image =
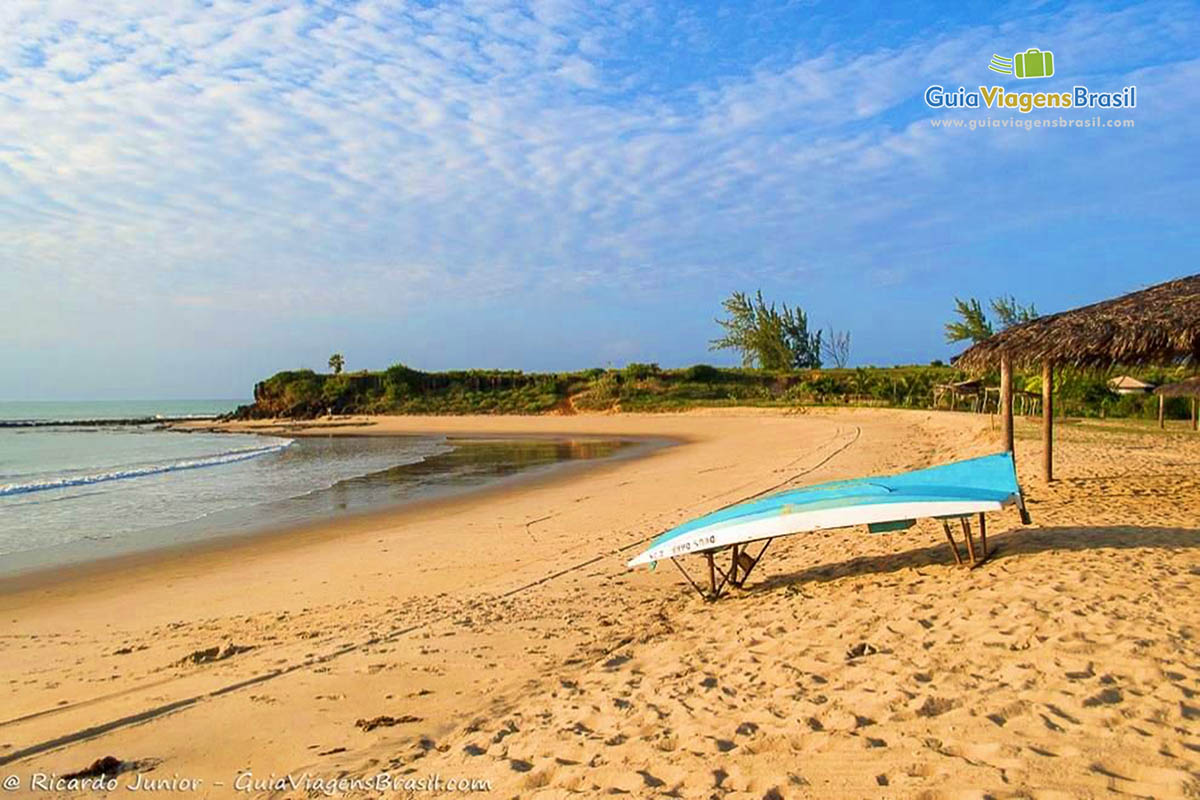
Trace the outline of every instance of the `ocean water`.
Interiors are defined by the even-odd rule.
[[[174,401],[170,403],[0,403],[0,575],[91,560],[263,529],[283,527],[455,493],[570,461],[609,457],[630,443],[617,441],[495,440],[451,440],[441,436],[289,438],[274,436],[169,431],[154,423],[132,424],[113,420],[205,416],[231,410],[239,401]]]
[[[0,427],[31,423],[44,424],[56,422],[132,420],[170,418],[213,417],[233,410],[250,400],[220,399],[197,400],[117,401],[40,401],[34,402],[0,401]]]

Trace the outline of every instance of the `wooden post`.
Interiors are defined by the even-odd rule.
[[[1164,413],[1165,407],[1165,395],[1159,393],[1158,421],[1160,429],[1165,428],[1165,417]]]
[[[977,561],[976,557],[972,535],[969,521],[967,517],[962,517],[961,522],[964,538],[966,539],[969,562],[973,565]]]
[[[710,599],[715,600],[717,595],[717,589],[716,576],[713,552],[710,550],[705,553],[707,561],[709,574],[710,594]]]
[[[943,528],[948,542],[953,554],[956,564],[963,564],[962,559],[952,534],[948,521],[944,519],[942,521]]]
[[[986,522],[984,513],[980,512],[978,517],[982,552],[982,556],[985,560],[989,555],[987,543],[987,539]]]
[[[1042,410],[1043,418],[1043,467],[1044,479],[1048,482],[1053,481],[1053,364],[1049,359],[1043,363],[1042,386],[1043,406]]]
[[[1011,453],[1014,449],[1012,375],[1012,364],[1011,357],[1007,351],[1001,354],[1000,393],[1000,412],[1002,419],[1003,443],[1006,451]]]

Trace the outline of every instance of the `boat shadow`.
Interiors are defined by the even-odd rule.
[[[1200,529],[1175,527],[1115,526],[1057,526],[1020,529],[990,536],[988,542],[991,555],[982,568],[1015,556],[1037,553],[1105,549],[1163,548],[1167,549],[1200,548]],[[799,571],[781,574],[767,574],[757,581],[752,580],[745,588],[745,593],[764,592],[800,584],[825,582],[844,578],[886,574],[908,569],[939,566],[956,567],[947,544],[942,542],[935,545],[876,555],[854,557],[837,562],[817,564]],[[964,547],[960,537],[959,548]]]

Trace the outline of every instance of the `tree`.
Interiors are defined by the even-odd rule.
[[[722,305],[730,318],[716,320],[725,331],[725,335],[710,342],[710,350],[733,349],[741,353],[744,366],[757,366],[770,370],[813,368],[821,366],[822,333],[809,334],[807,317],[801,309],[782,304],[780,310],[773,304],[767,306],[760,289],[753,299],[741,292],[734,292]]]
[[[955,312],[962,319],[945,324],[947,342],[956,342],[966,340],[970,340],[977,343],[986,339],[993,335],[994,331],[992,325],[987,319],[981,304],[977,298],[971,298],[965,301],[955,297],[956,308]]]
[[[344,367],[344,357],[339,353],[335,353],[328,359],[328,365],[335,375],[340,375]]]
[[[988,320],[980,301],[973,297],[965,301],[955,297],[956,313],[961,319],[946,324],[946,338],[949,343],[967,340],[977,343],[992,336],[995,331],[992,323]],[[993,298],[990,302],[990,306],[997,319],[1000,329],[1005,330],[1013,325],[1037,319],[1038,315],[1034,305],[1023,306],[1016,301],[1015,297],[1009,295]]]
[[[998,319],[1002,330],[1016,324],[1030,321],[1038,317],[1035,305],[1021,306],[1012,295],[991,299],[991,306]]]
[[[830,326],[827,336],[822,343],[822,352],[826,359],[832,362],[836,368],[844,368],[849,361],[851,338],[850,331],[836,331]]]

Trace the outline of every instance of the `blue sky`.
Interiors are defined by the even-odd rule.
[[[1196,107],[1200,96],[1200,8],[1194,3],[887,4],[844,2],[453,2],[226,0],[11,0],[0,5],[0,320],[0,399],[246,396],[253,381],[282,368],[321,367],[331,351],[342,351],[349,367],[570,369],[632,361],[733,363],[733,355],[707,352],[721,300],[734,290],[755,290],[806,309],[813,324],[852,330],[854,363],[912,363],[950,356],[941,331],[955,296],[1014,294],[1048,313],[1198,271]],[[1052,91],[1138,87],[1138,108],[1099,114],[1136,120],[1133,129],[942,130],[930,120],[1021,117],[1014,111],[934,111],[921,98],[930,83]],[[1054,51],[1057,75],[1041,82],[1005,79],[985,69],[991,54],[1011,55],[1030,46]]]

